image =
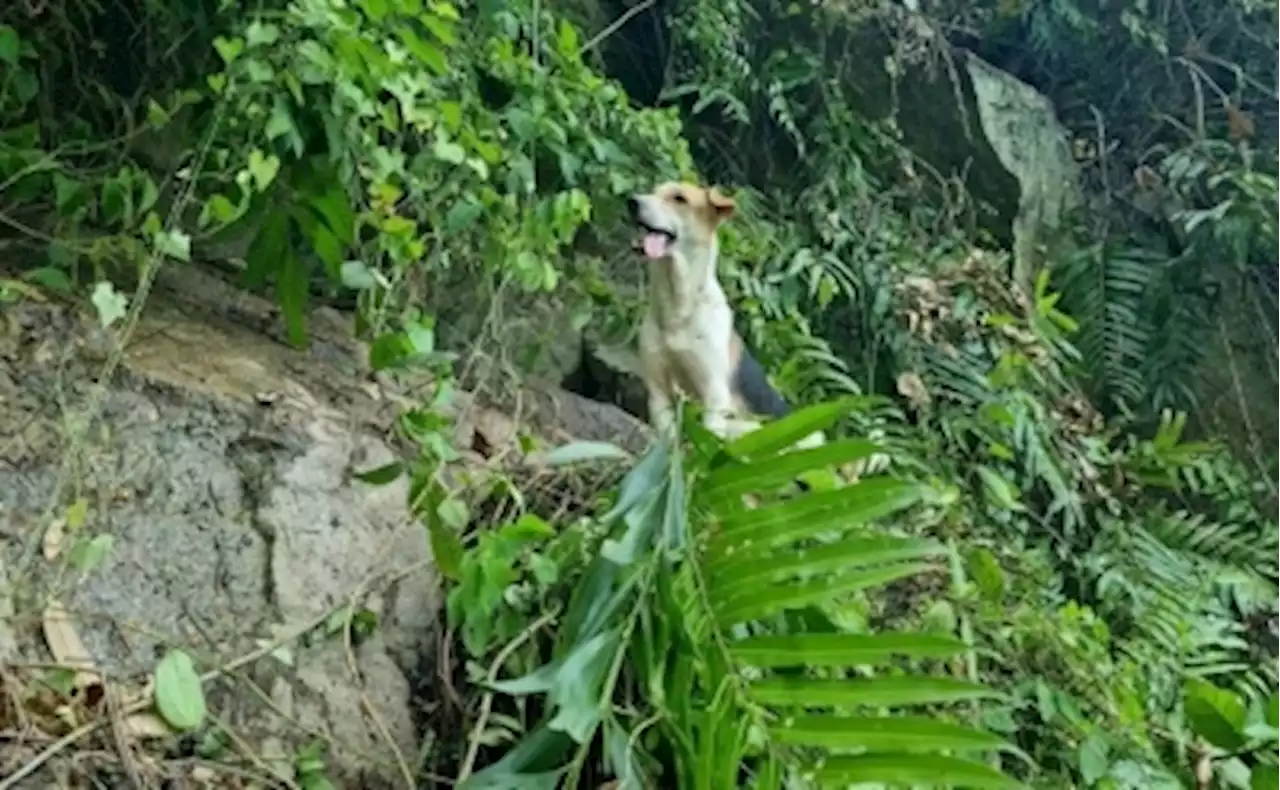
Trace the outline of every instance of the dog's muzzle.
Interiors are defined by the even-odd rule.
[[[627,199],[627,207],[633,219],[641,228],[644,232],[642,237],[637,241],[636,246],[648,259],[659,260],[669,256],[676,238],[676,234],[664,228],[658,227],[651,223],[646,216],[644,197],[632,196]]]

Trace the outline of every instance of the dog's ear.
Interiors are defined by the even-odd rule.
[[[724,195],[717,189],[713,187],[708,192],[707,198],[708,204],[713,210],[716,216],[719,221],[725,221],[732,217],[736,208],[735,202],[730,198]]]

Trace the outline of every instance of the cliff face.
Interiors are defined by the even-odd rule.
[[[341,786],[375,787],[392,781],[420,751],[422,728],[413,711],[435,699],[440,589],[424,530],[407,512],[405,480],[374,488],[352,477],[354,472],[380,466],[395,457],[389,427],[415,387],[366,376],[363,348],[347,339],[347,319],[323,308],[311,316],[312,345],[304,352],[282,344],[270,305],[189,268],[165,273],[124,348],[89,315],[67,306],[27,302],[6,311],[0,330],[0,635],[0,663],[74,663],[89,670],[79,694],[82,703],[104,686],[138,691],[165,649],[180,646],[196,657],[201,671],[244,662],[229,681],[205,684],[211,709],[270,765],[289,773],[296,748],[320,735],[329,740],[329,765]],[[524,429],[555,444],[572,437],[643,445],[643,428],[621,412],[559,391],[524,392],[518,414],[483,405],[464,392],[454,401],[459,480],[498,463],[522,465],[517,434]],[[356,642],[333,634],[333,613],[347,606],[376,614],[378,627]],[[40,751],[36,745],[0,748],[0,776],[19,769]],[[87,655],[74,656],[56,633],[69,634]],[[106,550],[85,570],[85,546]],[[30,777],[33,788],[51,784],[39,770]],[[146,727],[135,721],[136,737],[147,738]]]

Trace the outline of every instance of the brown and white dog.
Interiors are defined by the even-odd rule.
[[[761,365],[753,358],[734,328],[733,314],[717,277],[718,227],[733,215],[736,203],[716,190],[685,183],[663,183],[648,194],[633,195],[627,202],[631,215],[643,231],[640,250],[652,264],[650,306],[639,335],[640,370],[647,390],[650,421],[662,433],[672,428],[675,398],[682,392],[702,403],[704,427],[729,441],[757,426],[751,416],[781,417],[790,411],[786,400],[771,386]],[[823,443],[822,433],[816,433],[799,442],[798,447],[812,447]]]

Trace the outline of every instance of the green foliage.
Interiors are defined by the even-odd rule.
[[[1002,740],[972,726],[963,713],[944,718],[922,712],[987,696],[985,687],[962,678],[923,675],[911,668],[966,652],[964,641],[936,635],[853,632],[805,625],[853,594],[924,571],[941,549],[930,542],[871,533],[873,521],[909,509],[928,493],[920,484],[889,478],[869,479],[820,493],[787,496],[778,487],[803,470],[865,459],[876,448],[868,442],[846,441],[815,450],[787,453],[787,445],[834,422],[855,400],[805,409],[721,449],[711,437],[700,436],[693,457],[672,444],[658,443],[622,481],[615,504],[602,519],[608,535],[576,586],[559,627],[551,660],[519,678],[492,683],[494,690],[513,695],[545,694],[546,717],[500,760],[465,782],[464,787],[578,786],[587,749],[601,737],[608,768],[625,786],[738,787],[744,766],[752,787],[779,787],[806,774],[822,785],[867,781],[924,781],[979,787],[1022,786],[969,755],[1001,748]],[[757,508],[743,506],[748,496],[767,503]]]
[[[679,784],[776,786],[806,777],[861,782],[1013,786],[1136,788],[1189,786],[1206,759],[1219,784],[1275,781],[1258,716],[1274,710],[1276,565],[1273,419],[1246,407],[1275,401],[1274,295],[1256,284],[1259,270],[1275,271],[1274,3],[979,2],[907,12],[897,3],[809,8],[768,0],[667,4],[652,13],[663,31],[659,110],[641,108],[597,66],[620,35],[591,39],[545,3],[304,0],[288,4],[145,4],[135,47],[101,42],[69,13],[37,25],[22,11],[0,10],[0,213],[10,244],[34,248],[30,266],[0,283],[5,302],[55,292],[89,299],[103,327],[123,333],[155,268],[221,257],[222,242],[244,241],[242,283],[273,290],[291,340],[304,343],[310,299],[353,299],[375,371],[425,373],[433,386],[394,427],[412,451],[359,477],[372,485],[409,477],[411,506],[450,585],[446,606],[473,689],[500,690],[471,784],[548,786],[607,773],[634,787],[661,774]],[[500,323],[504,297],[556,301],[579,323],[634,324],[633,266],[612,266],[630,240],[617,198],[645,184],[695,172],[734,188],[740,211],[722,234],[722,278],[748,340],[787,394],[819,406],[723,447],[693,428],[693,450],[659,446],[636,463],[603,516],[542,512],[506,477],[469,499],[443,484],[461,464],[448,418],[459,352],[487,339],[486,327],[457,329],[448,308]],[[975,227],[983,215],[953,174],[901,146],[899,107],[872,106],[927,60],[951,68],[944,43],[968,47],[1045,92],[1073,133],[1093,205],[1069,231],[1079,241],[1024,293],[1009,285],[1009,258]],[[548,456],[557,465],[626,458],[616,447],[573,444]],[[789,439],[827,425],[832,441],[820,450],[781,454]],[[320,752],[299,755],[299,784],[325,786]],[[84,67],[75,54],[104,47],[124,76]],[[972,759],[998,745],[993,732],[1030,760]],[[84,569],[111,547],[83,536]],[[848,485],[830,468],[843,461],[864,478]],[[115,30],[107,8],[88,27]],[[512,679],[490,686],[485,664]]]

